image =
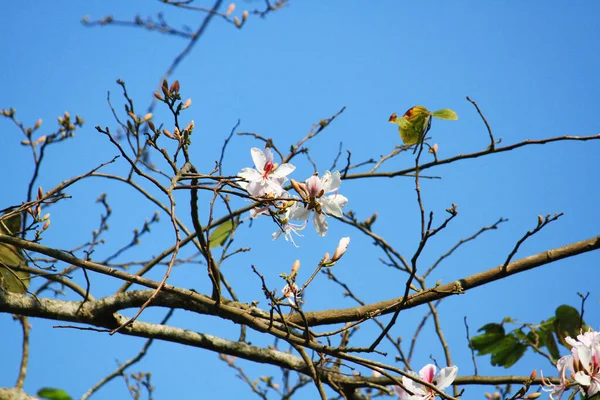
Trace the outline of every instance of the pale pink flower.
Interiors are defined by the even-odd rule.
[[[428,364],[419,371],[418,377],[427,382],[435,386],[441,391],[442,391],[452,384],[457,375],[458,367],[454,366],[443,368],[436,374],[437,369],[435,365],[431,364]],[[434,399],[437,394],[434,390],[414,381],[409,377],[403,375],[402,382],[406,389],[414,394],[411,395],[399,386],[393,386],[398,395],[400,400],[429,400]],[[410,374],[417,377],[417,373],[411,372]]]
[[[337,193],[341,183],[341,179],[339,171],[332,173],[328,171],[320,178],[316,175],[312,176],[305,181],[306,188],[312,207],[304,208],[302,213],[297,213],[296,218],[303,220],[308,219],[310,212],[314,210],[313,219],[313,223],[317,232],[321,236],[325,236],[329,227],[326,219],[326,215],[332,215],[340,218],[343,216],[342,209],[347,203],[348,199],[344,196]],[[328,193],[334,194],[324,195]]]
[[[298,293],[299,288],[295,282],[291,287],[288,283],[281,291],[284,297],[287,298],[289,303],[293,305],[296,305],[296,300],[298,303],[302,303],[300,295]]]
[[[255,168],[245,168],[237,175],[245,180],[238,184],[251,195],[257,197],[263,197],[267,196],[280,197],[285,191],[282,186],[287,180],[287,176],[296,169],[294,165],[285,163],[277,167],[271,150],[267,148],[263,151],[257,148],[252,148],[251,153]]]

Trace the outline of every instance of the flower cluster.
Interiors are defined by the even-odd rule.
[[[263,151],[257,148],[252,148],[251,153],[255,168],[245,168],[237,175],[244,180],[239,182],[240,187],[246,190],[251,196],[268,200],[270,204],[250,211],[253,218],[263,214],[269,214],[276,220],[280,228],[277,232],[273,233],[273,239],[277,239],[283,234],[285,239],[294,243],[292,233],[299,235],[298,231],[304,229],[311,214],[313,223],[317,232],[321,237],[326,235],[328,228],[327,215],[342,217],[342,209],[348,202],[347,198],[337,193],[341,183],[341,177],[339,171],[333,173],[326,171],[321,178],[316,174],[308,178],[304,183],[291,180],[292,187],[300,197],[291,195],[282,187],[288,180],[287,176],[296,169],[292,164],[286,163],[279,166],[274,162],[273,154],[268,147]]]
[[[572,346],[570,355],[565,356],[558,360],[557,365],[560,380],[560,384],[556,385],[549,382],[545,383],[544,391],[549,392],[550,399],[555,400],[561,399],[565,391],[573,387],[577,387],[582,394],[589,398],[600,392],[600,332],[588,331],[577,336],[577,341],[569,336],[565,339],[568,344]],[[571,374],[566,373],[571,370]]]
[[[428,364],[420,370],[418,375],[413,372],[409,373],[413,376],[417,377],[424,381],[433,385],[441,392],[453,383],[458,371],[458,367],[454,366],[443,368],[437,373],[436,365]],[[407,376],[403,376],[402,383],[406,390],[399,386],[393,386],[400,400],[427,400],[434,399],[437,394],[433,389],[415,381]]]

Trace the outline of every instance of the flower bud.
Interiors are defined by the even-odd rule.
[[[345,253],[348,247],[350,241],[350,237],[344,237],[340,239],[338,246],[335,251],[333,257],[331,261],[334,262],[338,261]]]
[[[226,16],[229,16],[235,10],[236,6],[234,3],[231,3],[228,7],[225,13]]]
[[[155,98],[160,101],[162,101],[165,99],[159,94],[161,93],[155,92],[154,95]]]
[[[535,370],[533,370],[530,375],[529,379],[532,380],[534,380],[535,379],[537,375],[537,371]]]
[[[175,80],[172,84],[169,90],[172,93],[178,93],[180,90],[180,85],[178,80]]]
[[[524,397],[524,399],[536,399],[540,397],[541,396],[541,392],[534,392],[536,393],[532,393]]]
[[[300,267],[300,260],[297,259],[293,264],[291,271],[290,279],[294,279]]]
[[[192,102],[191,98],[188,98],[182,107],[182,110],[187,109],[192,103]]]
[[[142,118],[142,122],[145,122],[151,119],[153,115],[152,113],[148,113]]]
[[[236,17],[238,16],[234,17],[234,22],[236,26],[236,27],[241,28],[241,24],[238,17]]]
[[[248,16],[248,11],[246,10],[244,10],[242,16],[242,21],[245,22]]]
[[[50,225],[50,219],[47,219],[42,228],[42,230],[46,230]]]
[[[43,194],[43,190],[41,186],[38,189],[37,198],[38,200],[42,198]]]
[[[34,126],[34,130],[35,130],[39,129],[42,123],[42,119],[38,119],[35,124]]]
[[[195,126],[193,119],[191,122],[190,120],[190,122],[185,129],[188,133],[189,134],[191,134]]]

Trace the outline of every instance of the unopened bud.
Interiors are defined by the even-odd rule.
[[[293,264],[291,271],[290,279],[294,279],[300,267],[300,260],[297,259]]]
[[[145,122],[151,119],[153,115],[152,113],[148,113],[142,118],[142,122]]]
[[[50,213],[47,213],[47,215],[46,213],[42,219],[42,221],[46,221],[47,220],[50,218]]]
[[[236,26],[236,27],[241,28],[241,24],[239,19],[236,15],[236,17],[234,17],[234,22]]]
[[[231,3],[228,7],[225,13],[226,16],[229,16],[235,10],[236,6],[234,3]]]
[[[154,96],[157,100],[162,101],[165,99],[159,94],[161,93],[155,92],[154,91]]]
[[[489,400],[492,400],[493,398],[492,394],[491,394],[487,392],[483,395]]]
[[[39,129],[42,123],[42,119],[38,119],[35,124],[34,126],[34,130],[35,130]]]
[[[308,195],[308,193],[307,193],[305,184],[294,180],[295,179],[290,179],[292,186],[297,193],[305,200]]]
[[[163,134],[171,139],[175,139],[175,138],[167,129],[163,129],[162,132]]]
[[[345,237],[341,238],[337,247],[334,253],[333,257],[331,261],[334,262],[338,261],[345,253],[348,247],[350,241],[350,237]]]
[[[428,152],[430,153],[437,154],[438,148],[438,144],[434,144],[429,150]]]
[[[46,230],[50,225],[50,221],[48,218],[44,224],[42,228],[42,230]]]
[[[534,380],[535,379],[537,375],[537,371],[535,370],[533,370],[530,375],[529,379],[532,380]]]
[[[42,198],[43,194],[43,190],[41,186],[38,189],[37,198],[38,200]]]
[[[175,80],[172,84],[169,91],[172,93],[178,93],[180,90],[180,85],[178,80]]]
[[[30,141],[26,140],[24,140],[20,142],[22,143],[20,144],[25,145],[30,145]]]
[[[46,141],[47,137],[47,136],[43,135],[45,136],[42,136],[36,140],[35,145],[38,145]]]
[[[541,225],[543,222],[543,217],[540,215],[538,215],[538,225]]]
[[[70,115],[69,113],[65,111],[64,113],[64,117],[67,121],[68,120],[70,119]]]
[[[536,399],[540,397],[541,396],[541,392],[536,392],[534,393],[528,394],[528,395],[523,398],[525,399]]]
[[[176,126],[174,130],[174,135],[177,140],[181,139],[181,134],[178,128]]]
[[[187,109],[192,103],[192,102],[191,98],[188,98],[182,107],[182,110]]]
[[[129,111],[128,114],[132,120],[137,121],[137,117],[133,112]]]
[[[248,16],[248,11],[246,10],[244,10],[242,14],[242,21],[245,22]]]
[[[191,134],[195,126],[193,119],[191,122],[190,120],[190,122],[185,129],[188,133],[189,134]]]
[[[156,129],[154,124],[150,119],[148,122],[148,125],[152,131],[156,133]]]

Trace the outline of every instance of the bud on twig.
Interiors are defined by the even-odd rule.
[[[524,397],[524,399],[536,399],[540,397],[541,396],[541,392],[534,392],[536,393],[532,393]]]
[[[42,119],[38,119],[35,124],[34,126],[34,130],[35,130],[39,129],[42,123]]]
[[[175,80],[172,84],[169,90],[172,93],[178,93],[180,89],[180,85],[178,80]]]
[[[226,16],[229,16],[235,10],[236,6],[234,3],[231,3],[228,7],[225,13]]]
[[[337,262],[345,253],[348,247],[350,241],[350,237],[345,237],[341,238],[335,251],[331,261],[333,262]]]
[[[184,104],[181,109],[183,110],[188,108],[192,103],[192,102],[191,98],[188,98]]]
[[[248,16],[248,11],[246,10],[244,10],[242,14],[242,22],[245,22]]]
[[[295,278],[300,267],[300,260],[297,259],[293,264],[291,271],[290,277],[289,277],[291,280],[295,279]]]
[[[234,22],[236,26],[236,27],[241,28],[241,24],[239,19],[236,15],[236,17],[234,17]]]

